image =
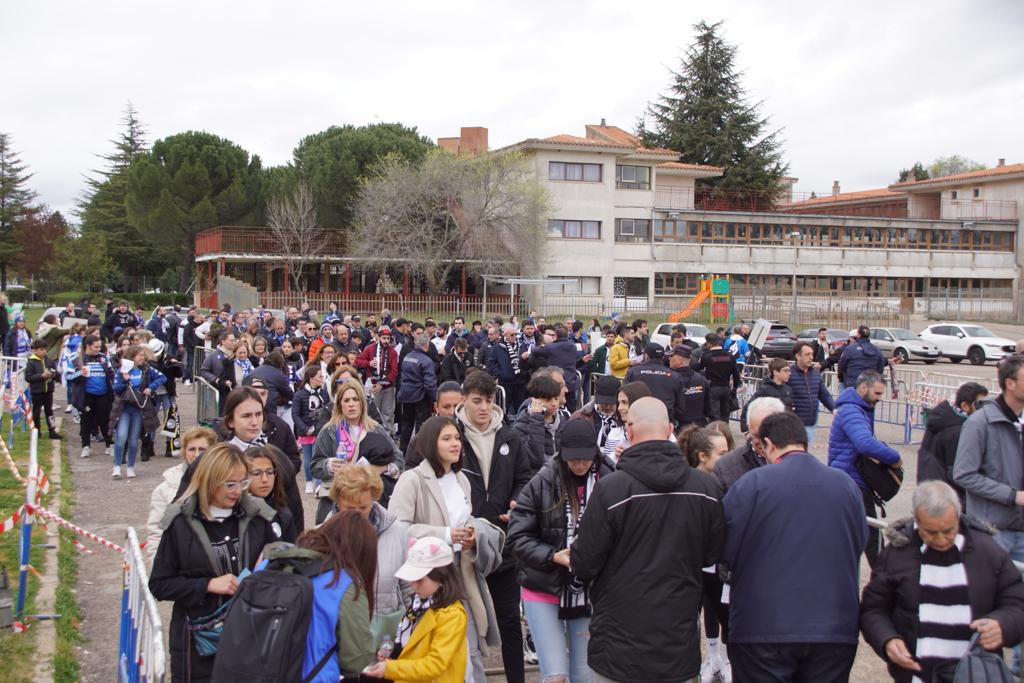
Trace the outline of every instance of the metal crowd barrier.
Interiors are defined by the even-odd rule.
[[[219,404],[219,392],[211,384],[201,377],[196,377],[194,384],[196,392],[196,424],[199,426],[213,427],[215,422],[219,419],[220,415]]]
[[[156,601],[148,589],[149,578],[144,557],[134,527],[128,527],[123,576],[122,610],[121,617],[117,671],[118,683],[161,683],[165,677],[165,654],[164,631]]]
[[[27,363],[26,359],[18,357],[0,356],[0,398],[6,398],[13,395],[17,395],[21,390],[27,389],[27,385],[24,380],[24,368]],[[9,393],[13,390],[13,394]]]

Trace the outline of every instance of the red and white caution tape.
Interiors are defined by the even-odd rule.
[[[23,506],[17,510],[9,517],[0,524],[0,534],[10,531],[16,527],[24,510],[24,506]]]
[[[51,520],[61,526],[70,530],[78,535],[83,536],[113,550],[123,554],[125,553],[125,549],[119,545],[87,530],[63,519],[56,514],[46,509],[39,506],[30,506],[26,505],[25,508],[31,514],[37,514],[41,517]]]
[[[77,549],[80,553],[85,554],[93,554],[93,551],[83,544],[75,539],[70,540],[71,545]]]
[[[26,632],[29,628],[31,624],[25,622],[19,621],[14,621],[12,624],[12,631],[15,633],[21,633]]]
[[[12,457],[7,445],[1,435],[0,438],[0,454],[2,454],[8,468],[17,481],[23,485],[27,485],[27,480],[19,473],[17,466]]]

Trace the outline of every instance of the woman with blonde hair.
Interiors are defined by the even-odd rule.
[[[191,481],[179,500],[169,505],[160,524],[163,533],[154,560],[148,588],[158,600],[169,600],[174,602],[169,630],[169,646],[171,657],[171,677],[173,681],[206,681],[211,679],[215,652],[199,648],[207,643],[196,639],[193,634],[207,627],[202,621],[217,612],[237,590],[241,571],[253,569],[264,545],[278,540],[280,532],[276,514],[265,502],[249,495],[248,465],[241,451],[231,444],[221,443],[209,448],[198,460]]]
[[[159,525],[169,504],[173,501],[178,490],[184,473],[195,459],[219,441],[213,429],[205,427],[196,427],[189,430],[182,436],[181,445],[182,461],[164,471],[163,480],[154,490],[151,497],[149,515],[147,523],[148,535],[146,547],[148,556],[152,559],[156,552],[162,533]]]
[[[385,428],[369,416],[366,396],[361,385],[353,380],[337,385],[333,398],[332,417],[318,434],[310,467],[313,477],[324,482],[331,481],[336,471],[344,465],[359,461],[359,445],[369,433],[376,433],[387,439],[393,449],[393,458],[384,473],[396,480],[404,465],[404,458]],[[327,497],[325,487],[320,486],[321,496],[316,517],[317,524],[325,519],[333,504]]]

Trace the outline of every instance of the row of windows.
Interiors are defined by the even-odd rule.
[[[666,220],[616,219],[615,241],[620,242],[690,243],[715,244],[762,244],[786,246],[829,247],[874,247],[1002,251],[1014,251],[1014,233],[979,230],[917,228],[876,228],[872,227],[729,223]]]
[[[549,180],[599,183],[603,182],[603,168],[602,164],[584,163],[560,162],[550,161],[549,166]],[[621,189],[651,190],[651,167],[647,166],[623,165],[616,165],[616,188]]]
[[[601,237],[601,221],[577,220],[566,220],[558,219],[548,221],[548,236],[551,237],[569,239],[590,239],[599,240]]]
[[[881,296],[920,296],[924,291],[924,278],[841,277],[797,275],[796,280],[796,291],[806,293],[857,292]],[[792,275],[729,275],[731,291],[736,294],[753,292],[789,292],[793,286]],[[701,275],[693,273],[663,273],[655,272],[654,277],[655,296],[694,296],[699,292]],[[1012,281],[986,278],[950,278],[940,279],[932,278],[930,283],[933,288],[979,289],[1005,288],[1012,285]]]

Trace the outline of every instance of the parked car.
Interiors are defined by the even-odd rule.
[[[887,358],[898,358],[900,363],[907,363],[913,360],[920,360],[929,365],[936,363],[942,356],[941,350],[937,344],[920,338],[908,330],[901,328],[879,328],[871,327],[871,341],[883,354]]]
[[[845,346],[849,341],[849,337],[841,330],[829,328],[827,332],[828,343],[833,350]],[[805,329],[797,335],[797,340],[809,342],[817,340],[819,328],[827,326],[822,325]]]
[[[1009,339],[999,337],[986,328],[980,325],[945,322],[929,326],[918,336],[922,339],[937,345],[943,356],[947,357],[955,364],[966,358],[974,365],[981,365],[990,360],[999,360],[1009,353],[1006,349],[1014,347],[1015,342]]]
[[[787,326],[772,320],[771,326],[762,348],[755,354],[759,359],[776,358],[792,359],[793,347],[797,340],[796,334]],[[756,322],[742,321],[753,327]]]
[[[673,323],[662,323],[657,326],[651,336],[651,341],[655,343],[659,343],[667,349],[670,342]],[[682,323],[686,328],[686,339],[692,339],[702,344],[705,336],[712,331],[707,327],[701,324],[693,323]]]

